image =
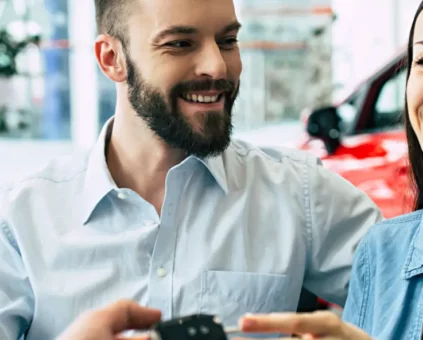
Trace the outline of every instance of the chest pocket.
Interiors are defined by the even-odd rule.
[[[246,313],[263,313],[280,312],[288,310],[292,310],[292,306],[287,306],[287,301],[288,277],[284,275],[280,275],[237,272],[209,271],[203,273],[202,278],[202,290],[200,306],[200,312],[219,316],[225,326],[236,326],[238,322],[239,317]]]

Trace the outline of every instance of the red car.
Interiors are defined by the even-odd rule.
[[[319,108],[307,115],[306,122],[307,132],[310,138],[305,143],[300,145],[300,149],[306,150],[320,157],[326,167],[336,172],[367,193],[380,208],[385,218],[390,218],[408,212],[412,209],[412,196],[409,180],[409,168],[407,162],[407,145],[402,120],[406,79],[406,73],[405,52],[402,52],[365,81],[350,95],[346,99],[332,107]]]

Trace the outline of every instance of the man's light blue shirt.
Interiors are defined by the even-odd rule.
[[[346,297],[355,247],[368,228],[380,219],[380,213],[370,199],[342,178],[324,169],[315,157],[296,150],[259,149],[240,141],[234,141],[222,155],[205,160],[189,157],[169,171],[166,180],[165,197],[160,217],[151,204],[131,190],[117,187],[110,175],[105,158],[105,141],[108,134],[105,126],[93,151],[85,154],[63,157],[53,161],[38,173],[0,191],[0,340],[17,339],[25,334],[28,340],[53,339],[83,311],[104,306],[121,298],[133,299],[141,304],[162,310],[164,319],[199,312],[218,314],[226,325],[236,324],[238,317],[247,312],[296,311],[302,286],[327,300],[343,305]]]

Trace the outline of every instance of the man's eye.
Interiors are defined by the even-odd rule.
[[[166,43],[165,46],[181,49],[184,48],[188,48],[192,46],[191,42],[185,40],[182,40],[178,41],[174,41]]]
[[[237,38],[235,37],[229,37],[231,38],[227,38],[220,41],[219,44],[220,45],[226,48],[229,48],[235,46],[238,42]]]

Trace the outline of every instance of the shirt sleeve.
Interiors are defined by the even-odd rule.
[[[308,167],[309,178],[308,185],[305,190],[309,206],[306,207],[308,238],[309,245],[308,250],[308,264],[305,277],[304,287],[323,299],[343,307],[346,301],[355,251],[359,242],[371,226],[380,221],[382,217],[379,209],[367,195],[337,174],[330,171],[319,165]]]
[[[7,223],[4,217],[0,215],[0,311],[0,339],[5,340],[16,340],[22,338],[28,329],[32,319],[34,304],[33,292],[29,280],[18,246],[12,232]],[[4,203],[1,199],[0,205]],[[0,212],[3,207],[0,206]]]

